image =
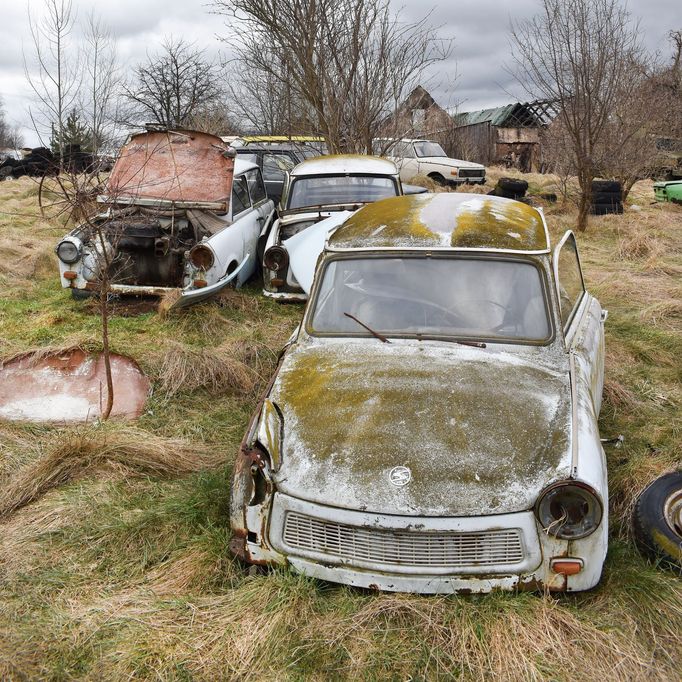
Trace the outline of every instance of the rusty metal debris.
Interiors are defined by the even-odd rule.
[[[82,350],[76,349],[44,356],[26,355],[12,360],[0,368],[0,419],[45,422],[83,422],[97,419],[106,403],[107,391],[103,356],[87,354]],[[114,401],[111,417],[136,418],[143,412],[151,383],[132,359],[119,355],[111,355],[114,390]]]

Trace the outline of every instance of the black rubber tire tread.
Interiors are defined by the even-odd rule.
[[[520,196],[524,196],[528,188],[528,183],[524,180],[520,180],[513,178],[507,178],[503,177],[498,180],[497,187],[507,192],[513,193],[515,195]]]
[[[87,300],[91,298],[95,293],[85,290],[79,289],[75,289],[71,288],[71,297],[75,300]]]
[[[615,204],[593,204],[591,207],[591,214],[596,215],[618,214],[622,214],[624,210],[622,202]]]
[[[592,193],[605,192],[609,193],[612,192],[622,192],[622,188],[621,183],[617,181],[607,180],[592,180]]]
[[[641,553],[651,559],[659,561],[665,566],[678,570],[682,570],[682,537],[672,530],[663,517],[665,500],[675,491],[682,489],[682,470],[663,475],[652,482],[640,495],[636,503],[633,515],[633,527],[636,544]]]
[[[524,195],[520,195],[497,187],[490,193],[496,196],[511,199],[516,199]]]
[[[447,181],[446,180],[441,174],[437,173],[433,173],[428,175],[428,178],[435,182],[438,185],[443,187],[447,185]]]
[[[592,204],[611,204],[622,203],[622,192],[595,192],[592,196]]]

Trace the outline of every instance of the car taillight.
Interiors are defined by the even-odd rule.
[[[209,269],[213,266],[215,259],[214,253],[210,247],[204,244],[197,244],[189,251],[189,261],[195,268],[204,270],[204,271]]]
[[[272,246],[264,253],[264,264],[266,268],[272,271],[279,272],[286,270],[289,260],[288,253],[285,248],[278,246]]]
[[[547,533],[562,539],[578,539],[588,536],[598,528],[602,518],[602,504],[594,491],[586,485],[575,482],[562,482],[549,487],[540,496],[536,505],[536,517]]]

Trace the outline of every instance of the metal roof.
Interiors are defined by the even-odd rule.
[[[493,126],[502,127],[537,127],[548,123],[556,115],[556,107],[554,102],[550,101],[539,100],[534,102],[520,103],[513,103],[493,108],[455,114],[453,118],[458,126],[473,125],[488,122]]]
[[[392,161],[374,156],[356,155],[325,155],[309,159],[297,165],[291,172],[292,176],[322,175],[329,174],[335,175],[358,174],[396,175],[399,171]]]
[[[427,248],[442,249],[463,249],[526,252],[547,252],[550,246],[549,238],[542,215],[538,210],[524,203],[495,196],[461,193],[411,195],[385,199],[368,205],[356,212],[328,238],[328,248],[332,250],[388,248],[397,249]]]

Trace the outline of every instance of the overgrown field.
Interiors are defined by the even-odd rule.
[[[626,435],[624,448],[609,448],[611,528],[609,555],[601,585],[591,593],[558,597],[539,594],[433,597],[372,593],[314,581],[283,571],[249,576],[228,554],[227,510],[232,462],[258,393],[268,379],[278,351],[296,325],[302,309],[264,301],[257,284],[176,316],[119,308],[111,322],[112,349],[134,357],[155,382],[148,410],[136,423],[112,423],[68,428],[0,422],[0,679],[149,679],[178,680],[253,679],[674,680],[682,669],[682,578],[646,563],[635,550],[628,522],[637,493],[655,476],[682,464],[682,206],[654,205],[651,182],[637,184],[624,216],[593,217],[587,234],[578,236],[588,285],[609,311],[607,374],[601,429],[604,436]],[[76,302],[59,287],[53,247],[65,228],[39,219],[35,183],[25,179],[0,183],[0,358],[33,348],[77,346],[99,348],[99,319],[87,303]],[[575,222],[575,209],[549,204],[546,209],[555,239]],[[551,177],[529,176],[534,189],[551,190]]]

